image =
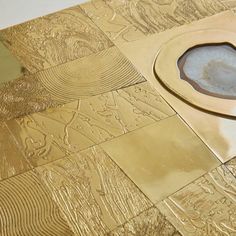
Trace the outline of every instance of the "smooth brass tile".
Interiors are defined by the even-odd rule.
[[[176,193],[166,199],[162,202],[158,204],[158,208],[163,212],[174,226],[185,236],[200,236],[204,235],[208,236],[217,235],[227,235],[232,236],[236,234],[236,225],[235,221],[236,215],[236,180],[224,166],[221,166],[205,175]]]
[[[103,150],[96,146],[69,157],[64,158],[40,167],[36,169],[43,181],[51,191],[54,201],[60,206],[76,235],[104,235],[109,231],[133,217],[151,206],[150,202],[119,168],[113,163],[109,157]]]
[[[97,0],[81,5],[81,7],[86,13],[106,34],[110,39],[116,43],[118,43],[136,40],[142,37],[163,31],[177,26],[186,24],[217,13],[227,9],[221,2],[213,0],[183,0],[179,1],[175,0],[161,1],[160,0],[156,1],[142,0],[137,1],[131,0],[112,0],[96,1]]]
[[[4,43],[29,71],[33,73],[38,71],[79,58],[101,51],[113,45],[105,35],[83,12],[79,6],[77,6],[59,12],[8,28],[1,31],[0,32]]]
[[[67,235],[70,236],[74,235],[62,215],[58,208],[51,198],[50,195],[45,186],[41,184],[37,176],[31,171],[4,181],[0,182],[0,222],[0,235],[3,236],[38,235],[52,235],[63,236]]]
[[[197,178],[208,171],[219,165],[218,161],[205,145],[200,140],[177,116],[174,116],[122,136],[107,142],[101,144],[101,146],[122,169],[147,196],[154,202],[161,200]]]
[[[180,233],[166,220],[165,216],[163,216],[157,208],[153,207],[145,211],[136,217],[127,222],[110,233],[109,236],[132,236],[130,235],[137,236],[161,236],[159,235],[168,236],[180,236]]]
[[[6,126],[4,123],[0,123],[0,180],[2,180],[8,178],[26,171],[30,169],[31,168],[29,164],[24,157],[21,152],[18,148],[13,136],[11,135]]]
[[[81,100],[67,104],[61,107],[50,109],[44,112],[33,114],[26,117],[13,120],[6,122],[9,128],[15,136],[20,148],[24,151],[25,155],[34,166],[41,165],[64,156],[103,142],[154,122],[165,118],[175,114],[173,110],[169,107],[156,91],[155,91],[145,82],[134,86],[92,97],[88,99]]]
[[[46,90],[49,92],[55,101],[59,101],[63,103],[67,103],[76,99],[104,93],[134,84],[145,81],[144,77],[141,76],[133,66],[119,51],[116,47],[111,47],[111,48],[95,54],[72,61],[56,67],[54,67],[36,74],[36,78],[41,81]]]
[[[232,174],[236,177],[236,157],[235,157],[229,161],[226,163],[225,162],[226,167],[230,170]]]

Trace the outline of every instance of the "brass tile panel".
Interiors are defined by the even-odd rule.
[[[157,208],[153,207],[152,207],[131,220],[127,222],[110,233],[109,236],[132,236],[130,235],[137,236],[161,236],[159,235],[168,236],[181,236],[181,235],[166,219],[160,212]]]
[[[225,164],[227,168],[231,171],[231,172],[236,178],[236,157],[235,157],[229,161]]]
[[[183,235],[190,236],[203,236],[222,235],[232,236],[236,235],[236,226],[235,222],[236,212],[236,180],[224,166],[221,166],[205,175],[176,193],[166,199],[162,202],[158,204],[158,208],[165,214],[170,221]]]
[[[36,169],[43,181],[51,191],[53,198],[63,211],[68,221],[76,234],[77,235],[99,235],[104,235],[109,231],[133,217],[152,205],[149,201],[140,191],[114,163],[103,150],[96,146],[69,157],[51,163],[40,167]]]
[[[70,236],[74,235],[62,215],[59,209],[50,197],[50,195],[34,173],[31,171],[26,173],[9,179],[4,181],[0,182],[0,209],[1,207],[0,216],[0,236],[20,236],[33,235],[38,236],[45,235]]]
[[[197,178],[206,172],[219,165],[218,161],[208,149],[188,127],[176,116],[174,116],[151,125],[127,134],[107,142],[101,144],[101,146],[111,157],[152,201],[155,202],[164,198]]]
[[[111,47],[111,48],[84,58],[78,59],[50,69],[37,73],[36,78],[41,81],[46,90],[53,96],[53,100],[64,103],[88,96],[100,94],[145,81],[144,77],[139,74],[133,66],[119,51],[116,47]]]
[[[220,0],[225,6],[231,9],[231,8],[235,8],[236,6],[236,0]]]
[[[0,31],[4,44],[12,51],[14,55],[18,57],[24,67],[25,67],[32,73],[79,58],[101,51],[112,46],[112,44],[105,35],[83,12],[79,6],[71,8],[18,25]]]
[[[13,136],[11,135],[6,126],[4,123],[0,123],[0,180],[2,180],[8,178],[26,171],[30,169],[31,168],[29,164],[19,150]]]
[[[179,1],[175,0],[170,0],[166,1],[160,0],[156,1],[142,0],[137,1],[131,0],[111,0],[97,1],[95,0],[88,3],[81,5],[81,7],[86,13],[106,34],[111,40],[117,43],[136,40],[144,36],[163,31],[177,26],[186,24],[217,13],[227,9],[225,6],[217,0],[183,0]]]
[[[70,153],[73,153],[99,143],[103,142],[154,122],[171,116],[175,114],[173,110],[169,107],[156,91],[155,91],[145,82],[134,86],[96,96],[86,99],[70,103],[58,108],[50,109],[41,113],[36,113],[23,118],[8,121],[7,125],[14,135],[20,147],[24,151],[25,155],[34,166],[40,165],[62,157]]]

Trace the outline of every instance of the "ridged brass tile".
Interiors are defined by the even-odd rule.
[[[93,147],[72,156],[64,158],[40,167],[36,169],[44,182],[51,191],[53,198],[63,211],[74,232],[78,235],[99,235],[104,235],[109,231],[133,217],[151,206],[150,202],[140,191],[114,163],[104,151],[98,147]]]
[[[236,0],[220,0],[225,6],[231,9],[231,8],[235,8],[236,6]]]
[[[50,109],[44,112],[32,114],[26,117],[8,121],[7,125],[14,135],[20,147],[24,151],[25,155],[34,166],[40,165],[62,157],[68,154],[73,153],[91,146],[108,140],[167,117],[174,115],[174,111],[169,107],[156,91],[154,91],[146,82],[134,86],[92,97],[88,99],[81,100],[67,104],[61,107]]]
[[[18,25],[0,31],[4,44],[12,51],[14,55],[18,57],[24,67],[25,67],[32,73],[63,63],[101,51],[112,46],[112,44],[102,31],[85,15],[79,6],[71,8]]]
[[[231,171],[231,172],[236,178],[236,157],[235,157],[229,161],[225,164],[227,168]]]
[[[149,198],[154,202],[161,200],[197,178],[208,171],[216,167],[219,163],[212,153],[209,150],[191,130],[176,116],[174,116],[122,136],[107,142],[101,144],[101,146],[111,157]]]
[[[167,236],[181,236],[179,232],[172,226],[160,212],[157,208],[153,207],[152,207],[131,220],[127,222],[110,233],[109,236],[162,236],[160,235]]]
[[[174,226],[185,236],[203,236],[221,235],[234,236],[236,233],[236,225],[235,221],[236,215],[236,180],[224,166],[221,166],[205,175],[176,193],[166,199],[162,202],[158,204],[158,208],[163,212]]]
[[[41,81],[46,90],[52,95],[54,100],[64,103],[88,96],[100,94],[145,81],[144,77],[139,74],[133,66],[119,51],[116,47],[111,47],[111,48],[95,54],[75,60],[53,68],[37,73],[36,78]]]
[[[51,235],[64,236],[70,236],[74,235],[62,215],[58,208],[51,198],[50,195],[45,186],[41,184],[37,176],[31,171],[4,181],[0,182],[0,231],[0,236],[31,236],[29,235],[40,236],[42,235],[47,236]]]
[[[217,0],[183,0],[179,1],[175,0],[171,0],[165,1],[161,0],[155,1],[141,0],[137,1],[131,0],[112,0],[96,1],[97,0],[81,5],[81,7],[86,13],[106,34],[111,40],[117,43],[136,40],[143,36],[148,35],[166,30],[176,26],[183,25],[217,13],[227,9],[225,6]]]
[[[0,180],[8,178],[26,171],[30,169],[30,165],[29,164],[21,153],[19,148],[18,150],[18,148],[13,136],[11,135],[6,126],[4,123],[0,123]]]

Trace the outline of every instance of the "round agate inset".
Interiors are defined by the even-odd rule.
[[[229,44],[225,43],[224,44],[204,45],[197,46],[188,50],[178,61],[178,65],[180,72],[180,77],[188,82],[198,91],[205,94],[217,97],[232,99],[236,99],[236,49]]]

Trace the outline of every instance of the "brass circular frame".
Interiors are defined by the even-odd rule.
[[[211,95],[204,94],[194,89],[192,85],[188,82],[180,78],[180,72],[177,63],[179,58],[188,50],[196,46],[208,44],[219,44],[226,43],[230,44],[236,48],[236,33],[228,31],[220,30],[202,30],[183,34],[173,38],[162,46],[158,53],[154,66],[155,72],[159,79],[167,88],[186,101],[191,104],[202,109],[219,114],[224,115],[236,117],[236,100],[210,96]]]

